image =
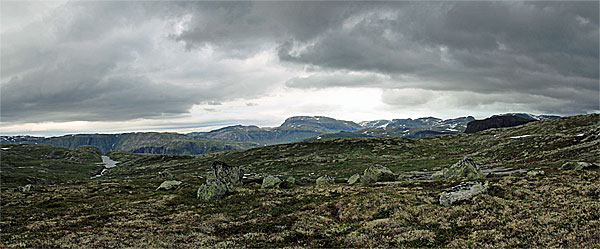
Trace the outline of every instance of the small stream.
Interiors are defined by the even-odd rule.
[[[107,156],[101,156],[102,158],[102,164],[104,164],[104,167],[100,173],[96,175],[91,177],[91,179],[93,179],[104,175],[105,172],[109,169],[117,166],[118,161],[115,161],[111,159]]]

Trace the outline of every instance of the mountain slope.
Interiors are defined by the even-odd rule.
[[[432,117],[413,119],[378,120],[361,122],[363,129],[349,133],[350,132],[342,132],[338,133],[314,136],[303,141],[314,141],[322,139],[359,137],[393,137],[416,138],[421,138],[430,136],[450,134],[455,134],[463,132],[466,127],[468,122],[476,120],[471,116],[444,120]]]
[[[97,164],[102,162],[101,156],[102,154],[98,148],[90,146],[85,146],[74,148],[68,148],[45,145],[14,144],[10,145],[1,145],[0,177],[3,187],[11,187],[22,186],[26,184],[41,184],[60,183],[70,181],[79,181],[88,179],[96,173],[102,167]]]
[[[217,141],[204,139],[196,139],[182,134],[170,133],[143,132],[139,133],[107,134],[80,134],[46,138],[42,137],[20,136],[2,136],[2,144],[44,144],[72,148],[87,145],[98,147],[104,153],[115,150],[138,153],[165,154],[199,154],[221,150],[245,149],[257,146],[257,144],[240,142]]]
[[[263,144],[273,144],[295,142],[317,135],[329,133],[333,133],[343,131],[356,131],[362,127],[354,122],[349,121],[337,120],[332,118],[320,116],[297,116],[288,118],[281,126],[273,128],[260,128],[256,126],[245,126],[239,125],[226,127],[208,132],[194,132],[187,135],[197,138],[226,141],[247,142],[251,142]]]

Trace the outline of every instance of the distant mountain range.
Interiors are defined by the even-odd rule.
[[[259,146],[258,144],[250,143],[205,140],[201,139],[195,139],[189,136],[183,134],[171,133],[142,132],[138,133],[108,134],[79,134],[45,138],[44,137],[22,136],[0,136],[0,144],[45,144],[64,147],[77,147],[87,145],[98,147],[104,153],[114,150],[118,150],[136,153],[163,154],[201,154],[214,151],[238,149],[245,149]]]
[[[356,131],[362,128],[362,126],[350,121],[337,120],[332,118],[320,116],[298,116],[288,118],[281,126],[272,128],[260,128],[256,126],[245,126],[239,125],[226,127],[208,132],[195,132],[187,134],[195,138],[228,141],[243,142],[250,142],[259,143],[264,145],[284,143],[300,141],[307,138],[317,135],[330,133]]]
[[[342,132],[330,134],[320,135],[306,139],[305,141],[311,141],[323,139],[336,138],[363,137],[395,137],[418,138],[437,135],[463,133],[468,123],[475,120],[475,118],[471,116],[444,120],[433,117],[427,117],[415,119],[401,119],[385,120],[367,121],[358,123],[364,128],[359,130],[348,132]]]
[[[260,146],[303,141],[310,141],[333,138],[370,137],[394,137],[417,138],[448,134],[455,134],[464,132],[469,122],[475,121],[474,117],[470,116],[444,120],[433,117],[428,117],[413,119],[376,120],[357,123],[350,121],[339,120],[322,116],[297,116],[286,119],[284,123],[278,127],[265,127],[236,125],[222,128],[208,132],[194,132],[186,134],[170,133],[144,132],[113,134],[79,134],[45,138],[46,137],[20,136],[0,136],[0,144],[46,144],[64,147],[76,147],[86,145],[96,146],[104,153],[114,150],[118,150],[137,153],[162,154],[201,154],[214,151],[244,149]],[[534,115],[523,113],[509,113],[492,116],[515,116],[530,120],[538,120],[558,118],[560,116],[540,115]]]

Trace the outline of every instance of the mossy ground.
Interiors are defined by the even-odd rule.
[[[182,180],[188,185],[176,191],[154,191],[163,179],[147,179],[111,180],[40,186],[36,186],[31,193],[2,191],[1,247],[196,247],[200,246],[221,247],[275,247],[290,246],[313,247],[387,247],[420,246],[493,247],[597,247],[600,243],[600,171],[551,171],[540,177],[510,176],[488,178],[490,191],[462,204],[444,207],[437,203],[439,194],[445,189],[458,183],[458,181],[431,181],[409,182],[388,186],[375,186],[336,184],[318,187],[314,185],[298,186],[291,189],[262,189],[256,184],[237,188],[236,193],[218,201],[200,201],[194,196],[201,182],[193,178]]]
[[[47,145],[32,145],[24,144],[22,145],[2,145],[2,150],[0,156],[0,180],[2,188],[21,186],[27,184],[48,184],[88,179],[102,169],[101,151],[95,147],[89,146],[84,146],[76,148],[66,148]]]

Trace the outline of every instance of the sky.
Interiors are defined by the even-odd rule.
[[[575,115],[600,112],[599,49],[599,1],[529,2],[510,1],[408,2],[262,2],[59,1],[45,2],[2,0],[0,6],[0,135],[23,134],[45,136],[79,133],[110,133],[140,131],[158,131],[181,132],[204,131],[235,124],[277,126],[290,116],[317,115],[358,122],[367,120],[427,117],[452,118],[471,115],[480,118],[506,112],[525,112],[535,114]]]

